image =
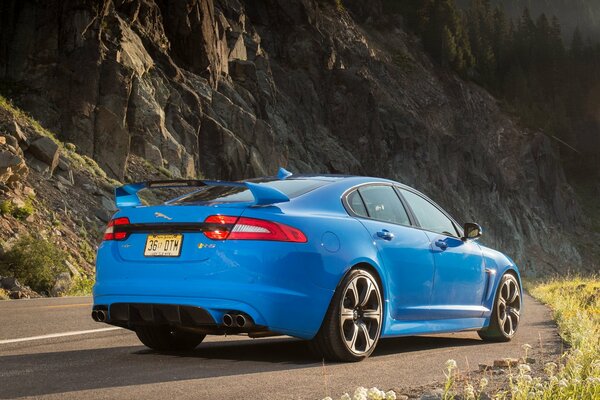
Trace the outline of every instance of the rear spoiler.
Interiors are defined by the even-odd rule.
[[[279,190],[275,188],[248,182],[214,181],[208,180],[161,180],[159,181],[152,181],[133,183],[124,185],[115,189],[115,201],[117,208],[139,206],[143,204],[137,193],[142,190],[147,189],[182,188],[214,186],[240,187],[244,187],[250,190],[254,198],[254,205],[268,205],[277,203],[288,202],[290,201],[289,197]]]

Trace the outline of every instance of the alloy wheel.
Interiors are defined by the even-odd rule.
[[[342,299],[340,321],[344,342],[349,351],[357,355],[361,355],[369,352],[377,342],[381,330],[382,312],[382,307],[381,294],[377,283],[369,274],[361,274],[353,278],[345,287]]]
[[[497,313],[499,321],[499,326],[507,337],[512,337],[516,331],[520,320],[521,300],[519,287],[514,279],[508,279],[504,281],[499,293],[497,308]]]

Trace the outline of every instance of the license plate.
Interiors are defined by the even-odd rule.
[[[183,235],[179,234],[163,234],[159,235],[149,234],[147,238],[144,252],[144,256],[149,257],[177,257],[180,255]]]

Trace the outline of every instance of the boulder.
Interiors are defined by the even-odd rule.
[[[27,298],[25,294],[21,291],[17,290],[13,291],[10,291],[9,294],[9,298],[12,299],[16,300],[20,299]]]
[[[27,137],[19,125],[16,121],[11,121],[6,127],[6,129],[10,135],[16,139],[20,144],[25,145],[27,142]]]
[[[23,194],[27,196],[32,198],[37,196],[37,194],[35,190],[32,187],[26,186],[23,189]]]
[[[4,289],[9,291],[22,286],[16,278],[12,277],[5,277],[0,280],[0,287]]]
[[[444,393],[442,389],[435,389],[429,393],[423,394],[420,398],[420,400],[440,400],[444,398]]]
[[[41,297],[40,295],[27,286],[21,284],[16,278],[12,277],[0,277],[0,289],[8,290],[8,295],[10,299],[35,298]]]
[[[54,141],[48,137],[42,137],[32,142],[28,150],[35,158],[47,164],[50,168],[50,173],[52,174],[55,168],[58,166],[60,153],[58,145]]]
[[[17,182],[25,179],[29,171],[25,161],[19,155],[7,150],[0,150],[0,182],[12,187]]]
[[[106,210],[107,209],[100,207],[102,208],[96,208],[94,211],[94,215],[101,221],[105,223],[107,223],[112,218],[113,212],[110,212]]]
[[[6,143],[8,145],[14,148],[19,148],[19,145],[18,140],[16,137],[9,135],[5,137]]]
[[[23,162],[22,158],[15,154],[7,150],[0,150],[0,171],[9,169],[13,168],[17,166]]]
[[[71,170],[71,164],[70,160],[61,155],[59,158],[58,169],[62,171],[67,171]]]
[[[55,174],[58,179],[61,183],[65,185],[72,186],[74,185],[74,178],[73,173],[71,170],[67,170],[57,169]]]
[[[113,213],[117,211],[117,209],[114,201],[104,196],[102,196],[101,199],[101,203],[103,208],[108,211]]]
[[[46,177],[50,177],[51,175],[51,171],[50,166],[46,163],[39,160],[37,158],[29,157],[27,161],[27,163],[31,169],[38,172]]]
[[[68,192],[68,188],[62,183],[60,177],[59,180],[55,182],[55,186],[61,193],[65,194]]]
[[[64,260],[63,263],[69,270],[70,273],[72,277],[77,278],[81,277],[81,274],[73,264],[67,260]]]
[[[519,360],[515,358],[507,358],[503,359],[500,359],[494,360],[493,365],[496,368],[504,368],[515,367],[519,364]]]
[[[72,280],[70,272],[63,272],[58,275],[56,281],[54,285],[50,291],[50,295],[54,297],[62,296],[67,293],[70,288],[72,284]]]

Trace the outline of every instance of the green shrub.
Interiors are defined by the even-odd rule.
[[[22,207],[15,204],[12,200],[5,200],[0,203],[0,215],[11,215],[15,218],[20,220],[24,220],[35,212],[35,208],[31,199],[27,199]]]
[[[95,260],[96,253],[94,250],[87,241],[83,240],[80,244],[79,249],[80,247],[80,253],[84,260],[91,264],[93,264]]]
[[[94,279],[86,276],[82,276],[75,279],[72,284],[67,294],[69,296],[81,296],[90,295],[92,292],[92,288],[94,284]]]
[[[13,202],[9,200],[5,200],[0,203],[0,214],[5,215],[11,215],[14,208]]]
[[[63,261],[66,257],[66,253],[55,245],[55,244],[44,239],[40,239],[29,236],[25,236],[18,239],[15,243],[6,253],[3,259],[0,263],[0,275],[6,275],[15,277],[22,283],[29,286],[34,290],[38,292],[49,291],[54,283],[56,276],[60,273],[65,271]]]
[[[13,217],[20,220],[24,220],[30,216],[35,212],[35,209],[31,200],[32,199],[28,199],[23,206],[15,206],[12,212]]]

